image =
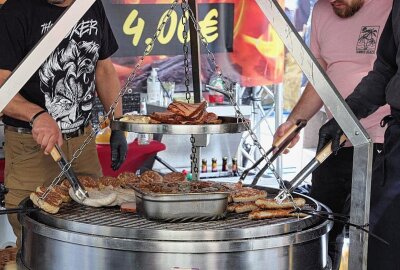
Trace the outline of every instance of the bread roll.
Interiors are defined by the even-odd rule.
[[[63,201],[62,196],[53,190],[50,190],[47,194],[45,200],[46,201],[51,201],[52,203],[53,204],[59,206]],[[47,190],[47,188],[43,186],[40,186],[36,188],[36,191],[37,195],[42,196]]]
[[[33,192],[30,194],[30,198],[34,205],[38,206],[41,209],[48,213],[55,214],[60,210],[59,206],[57,205],[49,199],[48,200],[46,196],[46,200],[40,199],[40,197],[39,193],[35,192]]]

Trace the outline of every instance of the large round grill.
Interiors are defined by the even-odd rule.
[[[155,270],[162,269],[170,270],[176,267],[206,270],[213,269],[314,269],[328,269],[328,262],[326,254],[326,236],[331,223],[312,216],[305,218],[286,218],[256,221],[248,219],[248,214],[228,214],[224,220],[177,223],[166,223],[147,220],[137,215],[120,212],[118,208],[92,208],[72,203],[63,206],[58,214],[53,215],[42,212],[32,213],[22,218],[24,229],[24,245],[20,262],[28,269],[143,269]],[[44,249],[55,258],[55,262],[39,260],[35,257],[43,257],[39,252]],[[85,264],[81,265],[83,259],[64,260],[59,258],[65,256],[65,252],[71,253],[78,258],[85,253]],[[310,198],[306,197],[308,208],[320,209],[320,204]],[[275,258],[272,262],[271,257]]]

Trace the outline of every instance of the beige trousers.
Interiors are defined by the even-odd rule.
[[[61,170],[57,164],[50,155],[44,155],[40,146],[33,139],[32,134],[24,134],[11,131],[5,129],[5,144],[4,148],[5,156],[5,184],[9,191],[5,200],[7,208],[18,207],[21,201],[30,195],[38,186],[43,185],[48,186],[59,174]],[[95,139],[93,139],[85,148],[82,153],[72,164],[73,169],[77,175],[88,175],[96,178],[101,176],[102,172],[96,149]],[[91,127],[86,127],[84,135],[64,141],[62,148],[68,160],[71,160],[74,152],[81,146],[92,130]],[[20,246],[21,236],[21,225],[18,220],[16,213],[8,216],[9,221],[17,237],[17,245]]]

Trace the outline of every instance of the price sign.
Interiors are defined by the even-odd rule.
[[[161,4],[114,4],[105,2],[104,3],[109,20],[114,33],[118,41],[120,48],[114,56],[118,57],[135,56],[142,55],[146,47],[151,41],[154,34],[168,12],[171,5]],[[199,22],[203,35],[209,44],[210,50],[214,52],[231,52],[233,49],[233,23],[234,5],[230,3],[223,3],[215,4],[198,4]],[[157,39],[152,51],[150,55],[179,55],[183,53],[182,46],[184,39],[183,37],[182,12],[179,4],[172,13],[170,19],[167,23]],[[201,49],[205,52],[205,48],[201,45]]]

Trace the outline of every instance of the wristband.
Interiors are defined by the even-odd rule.
[[[45,113],[47,113],[47,110],[42,110],[38,112],[31,118],[30,122],[29,120],[29,124],[32,128],[33,126],[33,124],[36,118],[42,114]]]

